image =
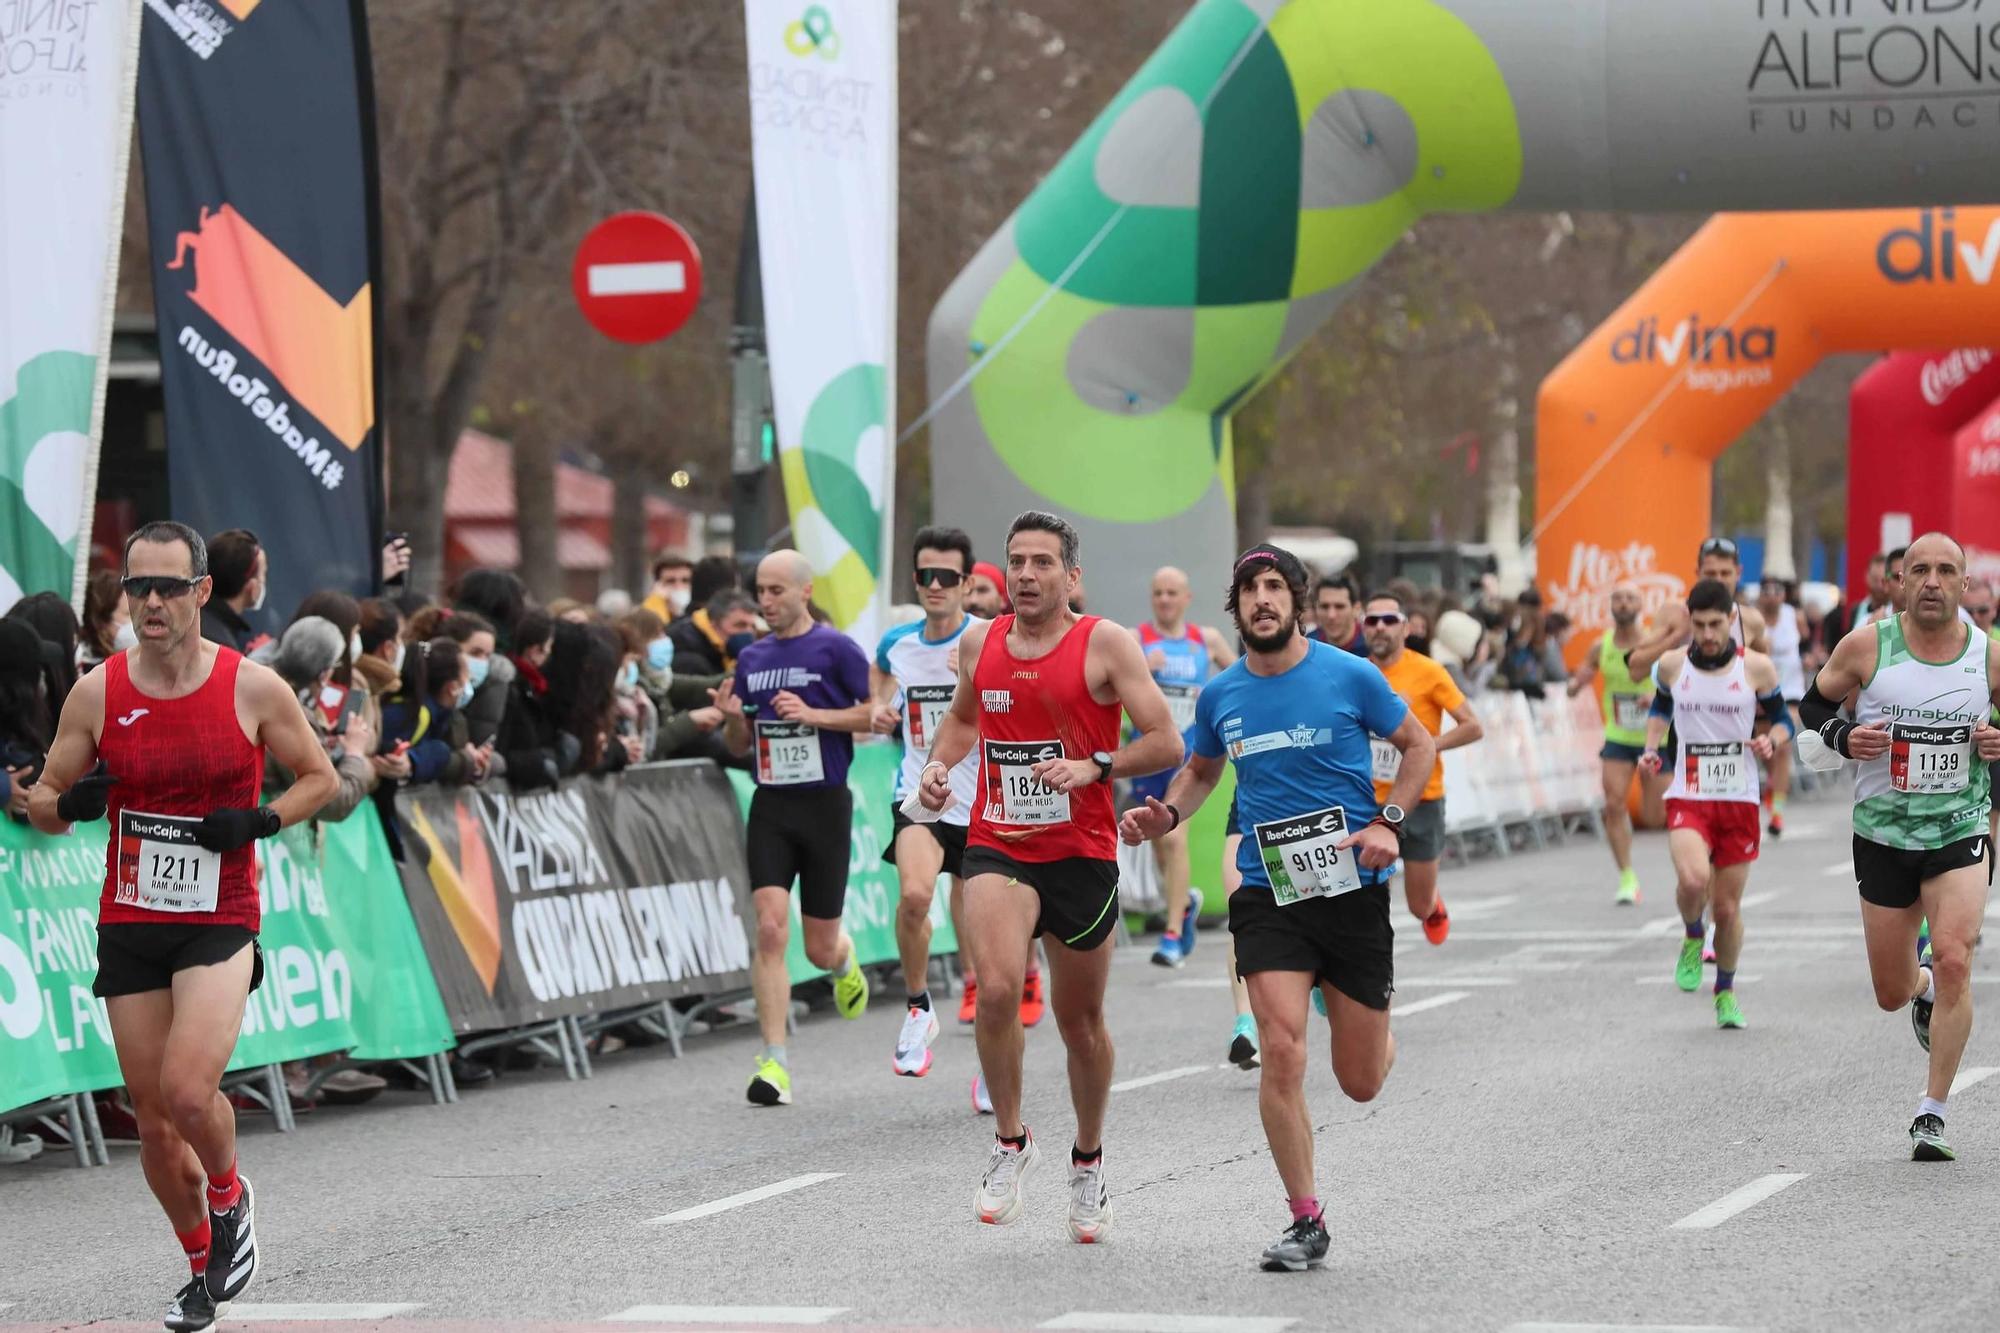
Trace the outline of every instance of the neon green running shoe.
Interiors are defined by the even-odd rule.
[[[747,1097],[752,1104],[763,1106],[790,1105],[792,1101],[791,1081],[788,1070],[775,1060],[761,1055],[757,1060],[755,1070],[748,1086]]]
[[[837,1012],[845,1019],[858,1019],[866,1010],[870,993],[870,987],[864,970],[853,962],[850,954],[850,969],[845,975],[836,975],[832,981]]]
[[[1699,989],[1702,977],[1702,956],[1703,940],[1696,938],[1684,938],[1675,972],[1675,981],[1680,990],[1691,993]]]
[[[1717,1028],[1727,1030],[1738,1030],[1746,1028],[1747,1024],[1732,989],[1716,993],[1714,1000]]]
[[[1621,872],[1616,901],[1618,905],[1636,905],[1640,899],[1640,885],[1636,870],[1628,868]]]

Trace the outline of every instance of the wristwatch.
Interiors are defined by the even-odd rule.
[[[1397,837],[1399,844],[1404,835],[1404,823],[1407,815],[1402,807],[1393,803],[1382,805],[1377,821],[1385,825]]]
[[[1113,773],[1113,759],[1110,753],[1103,751],[1097,751],[1090,756],[1091,760],[1098,765],[1100,772],[1098,782],[1107,783],[1111,781]]]

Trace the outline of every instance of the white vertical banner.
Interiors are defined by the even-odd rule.
[[[746,0],[755,189],[765,317],[780,467],[796,546],[815,570],[815,600],[872,654],[883,626],[893,528],[897,206],[897,0]]]
[[[0,4],[0,612],[26,594],[52,590],[80,606],[85,581],[129,151],[139,25],[138,0]]]

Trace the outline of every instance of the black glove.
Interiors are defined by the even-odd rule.
[[[109,788],[119,780],[108,773],[106,764],[101,759],[90,772],[78,780],[59,796],[56,807],[58,816],[68,823],[88,822],[104,818],[107,812]]]
[[[262,806],[248,809],[237,808],[219,809],[208,814],[193,830],[193,835],[200,846],[212,852],[228,852],[242,848],[254,840],[274,835],[281,829],[282,821],[272,808]]]

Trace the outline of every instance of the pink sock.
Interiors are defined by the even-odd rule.
[[[1320,1215],[1322,1205],[1315,1195],[1287,1199],[1294,1221]]]

